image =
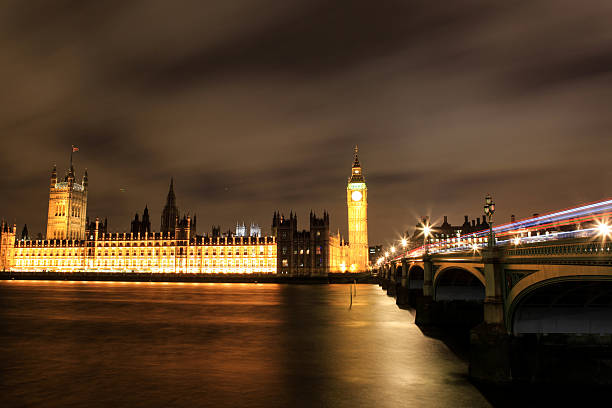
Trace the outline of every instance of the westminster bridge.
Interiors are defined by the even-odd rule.
[[[398,306],[414,308],[415,323],[421,327],[431,325],[472,327],[470,334],[470,376],[475,379],[494,382],[506,382],[516,378],[529,381],[556,379],[612,384],[612,255],[611,226],[601,223],[591,223],[592,228],[520,237],[516,224],[498,227],[499,240],[493,238],[494,246],[487,243],[487,230],[480,234],[442,241],[381,259],[376,269],[381,287],[394,297]],[[547,220],[538,220],[537,228],[544,232]],[[520,227],[526,230],[529,220],[524,220]]]

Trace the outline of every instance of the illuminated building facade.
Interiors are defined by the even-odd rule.
[[[381,245],[377,245],[373,246],[369,246],[369,260],[370,264],[373,264],[382,256],[383,252],[383,246]]]
[[[428,216],[421,217],[420,222],[415,226],[414,231],[408,243],[408,248],[416,248],[422,246],[424,241],[423,232],[423,225],[430,225],[430,234],[427,239],[427,242],[433,244],[447,240],[455,240],[459,241],[459,237],[463,235],[485,230],[489,228],[488,224],[485,217],[474,219],[470,222],[466,214],[462,225],[451,225],[448,221],[448,216],[443,216],[443,222],[439,225],[431,224]],[[405,236],[410,236],[409,231],[406,231]]]
[[[242,224],[238,223],[236,224],[235,235],[238,237],[243,237],[247,236],[246,226],[243,222]]]
[[[191,273],[276,273],[277,267],[276,242],[274,237],[202,237],[188,238],[190,231],[188,218],[187,229],[176,228],[173,234],[155,233],[148,234],[118,233],[99,234],[99,227],[85,240],[67,240],[63,239],[41,240],[15,240],[16,227],[3,224],[1,232],[0,269],[13,271],[114,272]]]
[[[349,242],[345,242],[339,233],[330,235],[329,214],[324,211],[323,218],[319,218],[311,212],[310,217],[310,230],[297,231],[297,216],[291,212],[288,220],[278,212],[274,213],[272,225],[272,234],[276,237],[278,245],[278,272],[295,276],[320,276],[329,273],[358,272],[367,271],[369,264],[369,253],[367,231],[367,188],[358,157],[358,150],[356,146],[351,174],[347,187],[347,195]]]
[[[250,224],[249,233],[251,237],[261,237],[262,235],[261,227],[259,225],[252,223]]]
[[[160,232],[163,233],[169,234],[173,232],[177,226],[182,228],[186,228],[187,218],[187,214],[180,218],[180,214],[176,204],[176,197],[174,192],[173,179],[171,178],[167,199],[161,215]],[[197,217],[195,215],[191,217],[190,226],[190,237],[192,238],[196,236]]]
[[[296,276],[325,276],[330,270],[331,264],[329,224],[329,216],[325,211],[322,218],[317,217],[314,213],[310,212],[310,229],[298,231],[298,217],[291,212],[288,219],[275,211],[272,223],[272,234],[276,237],[278,245],[277,256],[278,273]]]
[[[193,273],[277,273],[277,247],[275,237],[247,236],[242,237],[224,236],[196,236],[192,219],[186,215],[179,219],[172,181],[161,221],[163,232],[151,232],[148,210],[146,206],[142,219],[135,218],[131,225],[131,233],[106,233],[107,222],[100,223],[98,219],[90,224],[86,222],[87,192],[88,183],[86,171],[81,184],[75,182],[74,171],[72,165],[64,180],[58,182],[55,166],[51,175],[49,208],[46,240],[17,239],[16,228],[3,222],[0,231],[0,269],[13,271],[112,272]]]
[[[330,266],[329,270],[333,273],[339,273],[350,272],[349,257],[350,246],[344,240],[338,231],[336,234],[331,234],[329,243],[331,248],[329,249],[330,255]]]
[[[367,270],[369,264],[367,220],[367,188],[364,175],[358,157],[358,148],[355,147],[353,164],[347,187],[348,222],[349,238],[349,246],[348,267],[350,271],[354,272]]]
[[[46,236],[49,239],[62,239],[83,240],[85,237],[85,233],[87,206],[88,176],[86,170],[81,183],[77,183],[72,163],[67,173],[63,179],[58,179],[56,166],[54,164],[50,180],[49,204],[48,211],[48,218]]]
[[[180,273],[278,273],[300,276],[324,276],[331,272],[364,272],[368,266],[367,223],[367,190],[355,148],[354,164],[347,188],[347,196],[350,242],[346,243],[339,233],[330,235],[329,214],[325,211],[321,219],[311,212],[309,231],[297,231],[297,217],[292,212],[288,220],[278,213],[274,214],[271,237],[262,237],[260,228],[252,223],[248,236],[244,223],[237,225],[236,234],[220,234],[220,227],[214,228],[212,236],[196,236],[195,231],[195,220],[187,216],[179,217],[172,179],[161,219],[161,232],[151,232],[148,207],[141,218],[136,216],[131,224],[131,233],[108,233],[106,222],[86,223],[88,178],[85,171],[82,183],[76,183],[72,166],[63,181],[58,182],[55,167],[51,178],[47,236],[45,240],[16,239],[16,228],[3,223],[1,232],[0,265],[1,270],[24,271],[74,271]]]

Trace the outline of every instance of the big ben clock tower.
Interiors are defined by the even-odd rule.
[[[363,271],[367,270],[368,262],[368,246],[367,223],[367,188],[358,157],[358,147],[355,145],[354,156],[354,161],[352,167],[351,175],[348,181],[347,190],[348,221],[349,237],[349,271],[354,272]]]

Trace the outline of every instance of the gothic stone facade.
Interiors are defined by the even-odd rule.
[[[277,261],[279,273],[297,276],[318,276],[340,272],[362,272],[367,270],[369,265],[367,225],[367,188],[361,166],[358,157],[358,151],[356,146],[351,173],[347,186],[347,199],[349,242],[345,242],[339,233],[330,235],[329,214],[324,212],[323,217],[319,218],[311,212],[309,230],[298,231],[297,216],[291,212],[288,220],[281,213],[274,212],[272,224],[272,234],[277,238],[278,246],[278,257]]]
[[[53,167],[50,182],[48,214],[48,218],[46,235],[47,239],[74,239],[81,240],[85,238],[85,232],[87,209],[88,177],[86,170],[81,183],[76,182],[74,169],[71,165],[67,173],[63,179],[58,179],[56,166]]]
[[[190,229],[182,230],[178,228],[172,234],[154,233],[149,234],[117,233],[99,234],[99,227],[94,231],[93,239],[75,240],[58,239],[48,240],[15,240],[16,227],[3,224],[0,239],[0,266],[1,270],[22,271],[56,271],[73,272],[78,271],[111,272],[192,273],[276,273],[277,269],[276,241],[274,237],[211,238],[207,237],[188,238]]]

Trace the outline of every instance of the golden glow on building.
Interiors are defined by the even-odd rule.
[[[100,233],[98,219],[94,233],[86,236],[85,224],[87,205],[88,181],[86,170],[81,183],[76,182],[72,165],[64,179],[58,180],[55,166],[51,176],[46,240],[16,240],[16,226],[2,225],[0,248],[0,269],[9,271],[92,272],[206,273],[236,273],[241,274],[282,272],[282,268],[292,269],[298,275],[303,270],[305,274],[325,275],[329,272],[365,272],[368,267],[367,205],[367,189],[355,147],[354,161],[347,188],[349,243],[345,242],[339,234],[329,234],[329,216],[325,213],[322,220],[311,214],[311,237],[306,248],[303,233],[297,234],[297,221],[291,214],[291,226],[275,213],[275,223],[271,237],[192,237],[189,217],[186,224],[174,230],[157,233]],[[277,252],[277,236],[281,247]]]
[[[143,236],[124,233],[107,234],[87,240],[15,240],[14,232],[2,231],[2,259],[0,263],[4,270],[17,271],[50,271],[73,272],[81,271],[102,272],[198,273],[236,273],[240,274],[263,273],[276,273],[277,267],[276,241],[274,237],[246,237],[216,238],[200,237],[189,239],[177,239],[169,234],[154,233]]]
[[[368,266],[368,244],[367,221],[367,188],[360,163],[358,157],[358,149],[356,145],[354,155],[354,160],[352,168],[351,176],[348,181],[347,190],[348,222],[349,238],[348,269],[352,272],[361,272],[367,270]]]
[[[329,271],[333,273],[343,272],[341,273],[347,272],[347,265],[349,254],[349,247],[343,240],[339,233],[336,235],[330,234],[329,243]]]
[[[87,208],[88,180],[87,171],[85,171],[83,178],[82,183],[78,183],[75,178],[74,169],[71,164],[67,174],[61,181],[57,176],[57,170],[54,165],[50,180],[49,201],[46,236],[49,239],[72,239],[81,240],[85,239],[85,227]]]

